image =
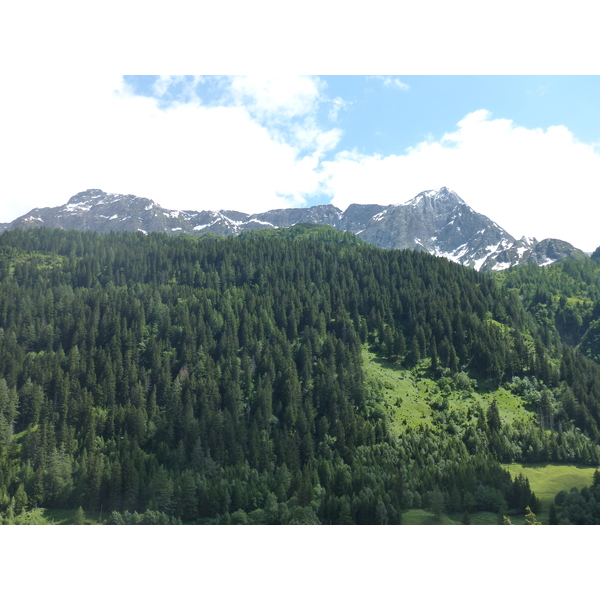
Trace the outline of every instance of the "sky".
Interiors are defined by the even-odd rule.
[[[450,76],[388,75],[366,76],[181,76],[65,74],[29,79],[30,91],[3,99],[1,149],[4,172],[0,182],[0,222],[8,222],[36,207],[62,205],[78,192],[91,188],[151,198],[166,208],[197,210],[233,209],[251,213],[279,208],[331,203],[344,210],[351,203],[405,203],[421,191],[448,186],[477,211],[487,215],[514,236],[559,237],[588,252],[600,245],[597,223],[600,182],[600,76]]]

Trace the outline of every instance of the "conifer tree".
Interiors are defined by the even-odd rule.
[[[526,521],[525,525],[541,525],[541,522],[537,521],[536,520],[536,515],[531,511],[530,506],[526,507],[526,512],[527,510],[525,517]]]
[[[72,524],[75,525],[81,525],[85,524],[85,517],[86,519],[85,513],[80,505],[73,516]]]

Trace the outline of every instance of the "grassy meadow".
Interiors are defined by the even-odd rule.
[[[474,380],[473,391],[454,389],[451,384],[444,386],[431,378],[430,359],[423,360],[414,368],[408,369],[380,358],[366,346],[363,350],[363,362],[365,366],[365,375],[376,395],[387,411],[392,421],[392,430],[398,435],[407,428],[418,427],[421,423],[435,429],[438,423],[437,414],[444,405],[448,413],[455,413],[459,422],[465,423],[475,417],[475,409],[480,405],[486,411],[495,397],[502,422],[512,423],[515,419],[530,420],[536,417],[523,406],[522,399],[503,387],[493,387],[481,380]]]
[[[557,493],[564,490],[568,492],[573,488],[579,488],[588,487],[592,484],[595,467],[575,465],[533,464],[528,465],[513,464],[505,466],[513,478],[521,474],[528,478],[532,490],[542,503],[541,516],[547,515],[549,508]]]

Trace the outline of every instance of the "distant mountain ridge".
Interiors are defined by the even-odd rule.
[[[56,228],[103,232],[120,231],[162,232],[173,235],[185,233],[199,235],[206,233],[229,236],[252,230],[288,227],[301,223],[328,225],[339,231],[348,231],[377,246],[388,249],[411,249],[425,251],[480,270],[502,270],[514,265],[534,262],[543,266],[569,258],[588,258],[586,254],[564,241],[548,239],[539,242],[533,238],[516,239],[487,217],[473,210],[453,191],[443,186],[440,190],[424,191],[408,202],[390,205],[352,204],[344,212],[330,204],[303,208],[278,209],[256,214],[248,214],[233,210],[197,211],[165,209],[152,200],[131,195],[106,193],[98,189],[90,189],[73,196],[64,206],[34,209],[11,223],[0,225],[0,230],[46,226]]]

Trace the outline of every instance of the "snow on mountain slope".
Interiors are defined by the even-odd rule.
[[[331,204],[302,208],[279,209],[252,215],[236,211],[185,211],[166,209],[149,199],[132,195],[110,194],[98,189],[90,189],[73,196],[65,206],[35,209],[9,224],[0,225],[0,230],[43,226],[99,232],[118,231],[162,232],[172,235],[187,233],[197,235],[208,233],[229,236],[256,229],[287,227],[300,223],[325,224],[342,231],[350,231],[366,241],[385,249],[410,249],[424,251],[481,270],[501,270],[519,264],[531,262],[544,265],[573,256],[580,258],[586,255],[567,243],[559,240],[516,239],[486,216],[476,212],[453,191],[445,187],[438,190],[428,190],[405,202],[391,205],[352,204],[343,212]]]

